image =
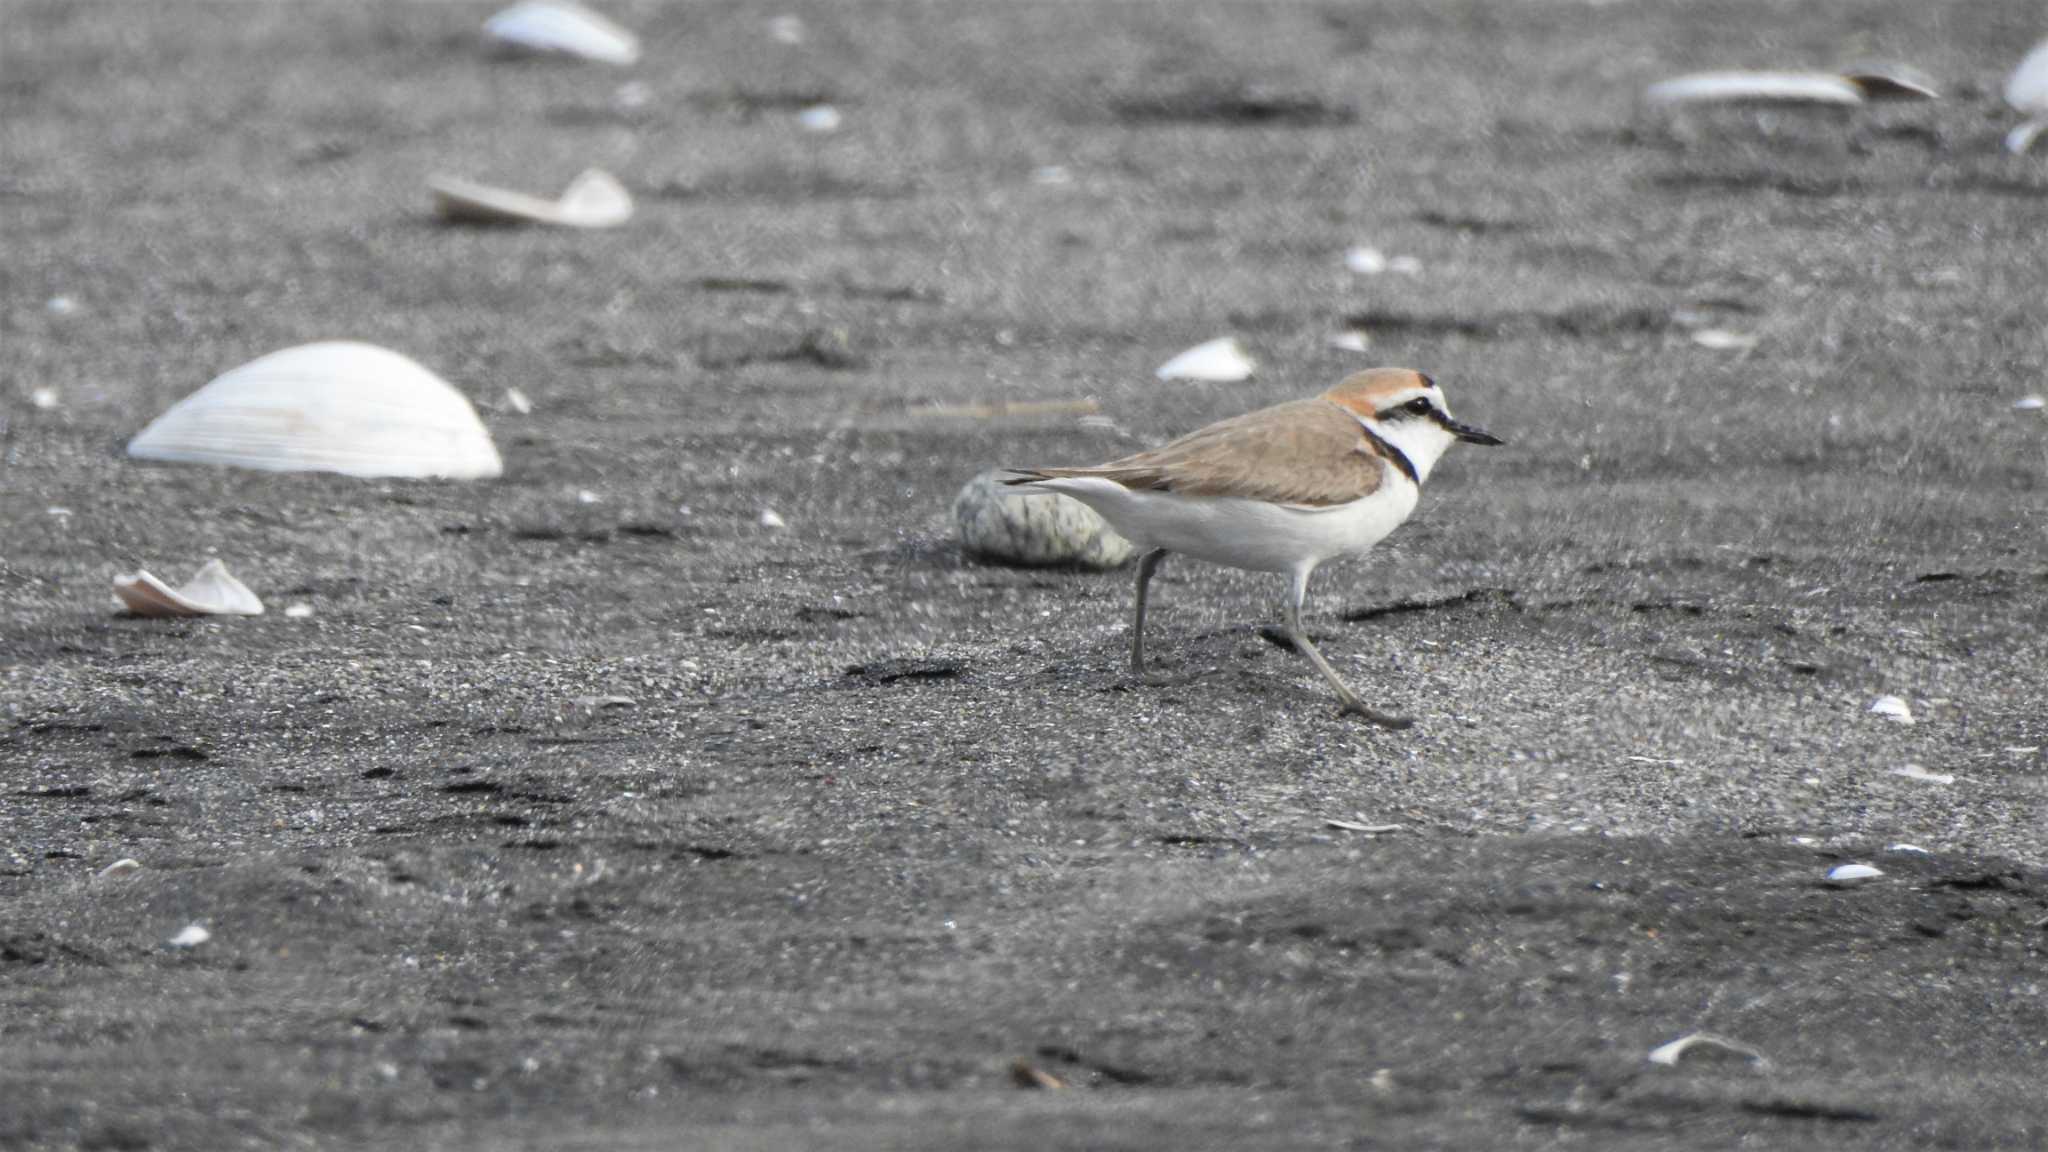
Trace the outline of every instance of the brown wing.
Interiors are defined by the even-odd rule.
[[[1373,493],[1384,481],[1386,465],[1356,419],[1335,404],[1316,398],[1282,404],[1211,424],[1161,447],[1090,468],[1033,469],[1023,480],[1068,477],[1101,477],[1134,489],[1161,490],[1195,496],[1222,496],[1310,506],[1342,505]]]

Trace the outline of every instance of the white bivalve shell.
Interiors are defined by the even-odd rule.
[[[173,589],[145,570],[114,578],[113,587],[115,600],[124,609],[145,617],[187,617],[221,615],[255,616],[264,614],[264,606],[254,592],[228,572],[223,562],[217,558],[208,561],[183,587]]]
[[[2024,153],[2030,150],[2048,127],[2048,40],[2035,46],[2022,60],[2008,78],[2003,92],[2007,103],[2027,117],[2026,121],[2009,133],[2005,142],[2008,152]]]
[[[603,228],[617,225],[631,218],[634,206],[629,193],[613,176],[595,167],[579,174],[556,201],[453,177],[437,176],[428,180],[439,216],[454,222],[499,224],[534,223],[580,228]]]
[[[1649,103],[1667,105],[1707,103],[1857,105],[1864,103],[1863,90],[1843,76],[1823,73],[1791,73],[1720,71],[1686,75],[1650,85],[1645,94]]]
[[[1193,347],[1172,358],[1156,370],[1156,377],[1162,380],[1181,380],[1228,383],[1239,382],[1249,378],[1256,369],[1256,363],[1251,360],[1235,337],[1222,337]]]
[[[621,66],[630,66],[639,60],[640,46],[637,36],[595,12],[569,0],[529,0],[495,14],[484,24],[486,34],[503,47],[526,52],[565,55]]]
[[[227,372],[167,410],[129,442],[128,454],[141,459],[218,464],[270,471],[325,471],[360,477],[475,479],[501,475],[502,459],[468,399],[415,361],[388,349],[357,342],[321,342],[284,349]]]

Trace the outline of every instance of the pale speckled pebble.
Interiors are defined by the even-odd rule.
[[[1133,545],[1114,531],[1094,510],[1071,498],[1055,494],[1021,492],[1000,483],[1008,473],[996,469],[977,476],[962,489],[952,506],[964,551],[985,559],[1025,566],[1071,565],[1104,570],[1124,565],[1136,553]]]

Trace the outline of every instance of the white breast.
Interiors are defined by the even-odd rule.
[[[1064,478],[1039,482],[1028,487],[1061,492],[1090,505],[1127,538],[1142,548],[1159,548],[1224,565],[1256,571],[1291,572],[1311,569],[1330,559],[1363,553],[1399,526],[1415,509],[1420,490],[1404,476],[1392,475],[1375,493],[1349,504],[1321,507],[1276,504],[1230,497],[1192,497],[1153,491],[1135,491],[1101,478]]]

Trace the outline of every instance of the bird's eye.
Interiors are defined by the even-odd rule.
[[[1418,397],[1404,405],[1406,410],[1416,415],[1428,415],[1433,407],[1428,397]]]

